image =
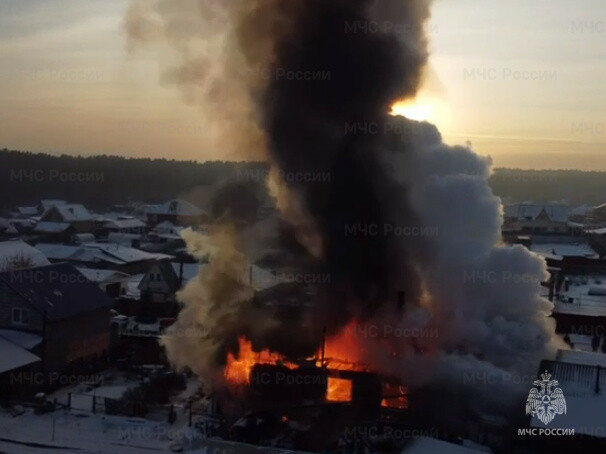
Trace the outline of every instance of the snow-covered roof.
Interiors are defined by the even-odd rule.
[[[581,242],[577,243],[531,243],[530,250],[546,258],[552,258],[561,259],[564,257],[572,257],[599,258],[599,254],[586,242]]]
[[[134,218],[129,219],[122,219],[108,220],[104,225],[105,228],[112,229],[121,229],[140,228],[144,228],[147,224],[141,220]]]
[[[129,277],[128,274],[112,270],[100,269],[94,269],[79,267],[77,267],[78,271],[84,275],[88,279],[93,282],[99,283],[118,282]]]
[[[559,222],[566,222],[571,212],[571,207],[563,205],[524,204],[514,204],[505,206],[504,209],[505,216],[520,219],[528,219],[535,220],[544,212],[552,221]]]
[[[109,232],[107,239],[108,243],[124,245],[129,247],[133,245],[133,241],[142,240],[143,235],[138,233],[129,233],[113,232]]]
[[[133,248],[115,244],[93,243],[88,243],[83,246],[101,250],[107,255],[111,255],[117,259],[127,263],[148,260],[160,260],[173,258],[170,255],[158,253],[152,253]]]
[[[557,361],[574,364],[581,364],[595,366],[606,367],[606,354],[602,353],[584,351],[574,350],[558,350],[556,358]]]
[[[594,207],[589,205],[584,205],[578,206],[570,210],[569,216],[586,216],[591,213]]]
[[[571,314],[589,316],[606,316],[606,276],[565,276],[568,283],[568,290],[564,284],[561,288],[554,303],[554,312],[562,314]]]
[[[5,329],[0,329],[0,338],[4,338],[4,339],[25,349],[30,350],[38,345],[42,342],[42,337],[38,335],[22,331],[17,330]]]
[[[50,208],[52,209],[56,209],[60,214],[64,221],[65,222],[92,221],[93,217],[91,213],[83,205],[79,204],[58,204]],[[46,215],[50,210],[49,208],[42,216],[42,219],[44,219]]]
[[[598,228],[596,229],[586,230],[586,233],[591,234],[599,235],[603,235],[606,234],[606,228]]]
[[[22,215],[29,216],[34,216],[38,214],[38,208],[35,206],[19,206],[21,207],[17,207],[17,211]]]
[[[39,250],[20,240],[10,241],[0,242],[0,271],[3,271],[10,264],[11,260],[18,259],[24,259],[30,262],[32,266],[41,266],[50,264],[50,263],[46,256]]]
[[[170,221],[165,221],[158,224],[150,231],[150,235],[167,240],[177,240],[182,239],[181,233],[185,229],[182,227],[173,225]]]
[[[95,249],[87,248],[81,245],[79,246],[68,245],[49,243],[50,244],[43,243],[39,243],[35,246],[44,253],[50,260],[74,260],[86,262],[89,261],[100,261],[102,257],[98,253]]]
[[[62,205],[68,203],[64,200],[48,199],[42,199],[40,203],[42,206],[44,212],[53,206]]]
[[[83,262],[107,262],[115,264],[121,264],[132,263],[140,261],[169,259],[173,256],[163,254],[146,252],[141,250],[116,244],[94,243],[86,243],[76,246],[52,244],[41,244],[36,245],[50,260],[67,260]]]
[[[191,203],[181,199],[174,199],[159,205],[148,205],[144,211],[148,214],[161,214],[166,215],[189,216],[199,216],[205,213],[202,210]]]
[[[40,361],[40,358],[23,348],[0,336],[0,374],[23,367],[36,362]]]
[[[36,224],[34,231],[38,233],[60,233],[65,231],[70,228],[70,223],[58,222],[53,222],[41,221]]]
[[[140,299],[140,291],[139,286],[141,282],[145,276],[145,274],[138,274],[130,276],[126,281],[125,280],[123,286],[124,292],[122,295],[123,298],[131,300],[136,300]]]
[[[3,232],[7,235],[15,235],[19,234],[19,232],[16,227],[16,226],[11,223],[7,226],[5,231]]]

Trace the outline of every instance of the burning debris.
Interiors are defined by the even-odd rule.
[[[254,373],[260,370],[295,377],[305,373],[304,363],[311,361],[311,370],[325,379],[327,402],[355,402],[359,386],[385,406],[407,407],[409,390],[441,388],[452,390],[444,395],[481,394],[480,398],[448,402],[454,412],[461,405],[467,413],[502,412],[525,391],[503,382],[498,399],[465,381],[467,372],[507,375],[534,373],[539,361],[554,351],[550,303],[539,297],[539,282],[545,274],[544,263],[521,247],[500,246],[501,205],[487,184],[491,164],[467,148],[446,146],[435,126],[389,115],[395,101],[414,97],[422,81],[428,55],[424,25],[429,17],[429,0],[161,0],[156,2],[134,1],[125,22],[132,46],[166,38],[181,63],[167,70],[165,78],[178,84],[191,101],[200,103],[213,144],[244,158],[255,155],[271,162],[268,185],[281,212],[280,228],[256,237],[251,228],[217,226],[209,238],[185,237],[190,248],[212,254],[211,263],[197,281],[190,282],[180,295],[184,310],[163,341],[172,362],[215,382],[255,388]],[[291,286],[285,298],[302,303],[285,306],[266,302],[239,280],[259,243],[288,252],[290,272],[300,276],[329,275],[328,282]],[[511,283],[504,278],[513,273],[537,278]],[[200,336],[180,336],[192,327],[199,329]],[[397,379],[387,384],[373,377],[377,374]]]

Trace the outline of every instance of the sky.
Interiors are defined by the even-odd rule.
[[[570,168],[606,170],[606,20],[603,0],[435,0],[432,19],[427,25],[432,54],[426,82],[413,107],[408,105],[401,111],[438,125],[448,143],[470,144],[477,153],[492,156],[496,167],[547,168]],[[155,54],[127,52],[123,21],[128,0],[0,0],[0,148],[87,155],[100,154],[192,160],[229,159],[218,150],[203,147],[205,130],[197,107],[185,103],[179,89],[161,80],[161,70]]]

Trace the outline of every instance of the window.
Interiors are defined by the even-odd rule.
[[[12,322],[13,324],[22,325],[28,325],[29,323],[29,312],[27,309],[23,308],[14,307],[12,310]]]

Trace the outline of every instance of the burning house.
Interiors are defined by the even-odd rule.
[[[248,422],[234,422],[233,429],[250,434],[249,441],[268,442],[262,435],[286,424],[308,429],[306,442],[291,442],[293,446],[315,449],[331,448],[344,428],[370,420],[376,425],[395,420],[388,409],[404,410],[415,417],[400,416],[399,423],[422,425],[456,437],[471,436],[470,424],[507,419],[527,390],[513,383],[480,389],[466,376],[534,375],[541,360],[552,357],[560,344],[549,316],[554,305],[540,295],[540,282],[548,277],[544,262],[521,246],[508,247],[501,244],[502,209],[487,183],[491,163],[466,147],[445,145],[435,126],[390,115],[392,104],[415,97],[424,77],[428,56],[424,27],[431,13],[429,0],[238,0],[230,2],[178,0],[156,4],[134,1],[124,21],[132,48],[168,37],[179,65],[165,67],[165,78],[177,84],[192,102],[199,102],[211,142],[226,153],[267,160],[272,166],[266,182],[280,213],[262,226],[221,223],[208,228],[208,235],[189,233],[185,239],[191,253],[200,258],[210,256],[208,267],[178,293],[184,309],[161,341],[173,366],[193,370],[218,399],[221,413],[236,420],[251,414]],[[283,264],[296,279],[267,302],[239,277],[268,250],[279,251]],[[268,427],[258,428],[261,412]],[[393,301],[399,291],[407,300]]]

